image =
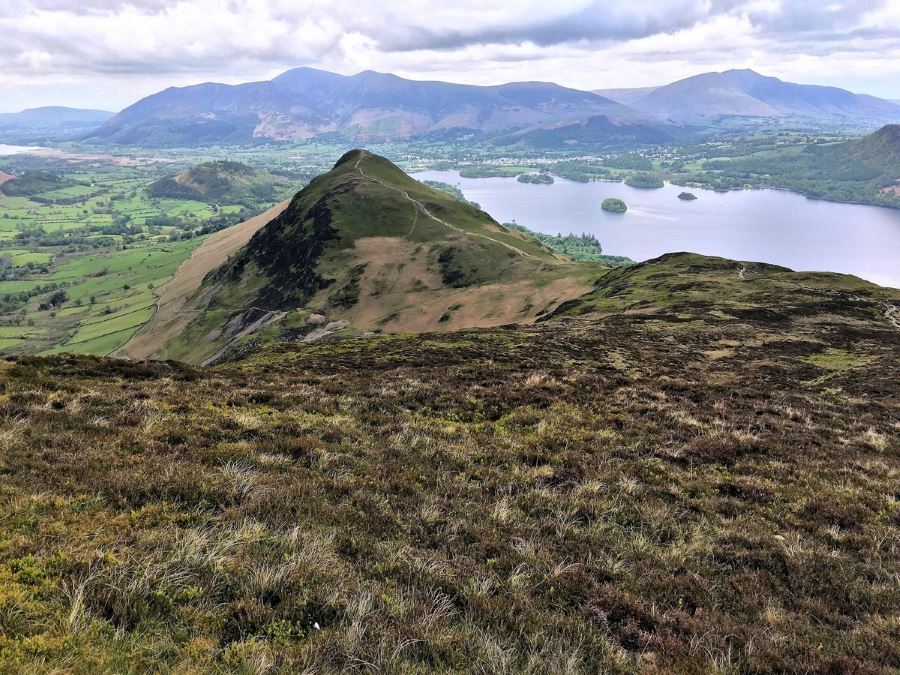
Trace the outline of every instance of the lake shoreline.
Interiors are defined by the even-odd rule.
[[[810,194],[803,191],[789,188],[774,186],[758,186],[754,185],[721,189],[712,188],[706,187],[700,184],[685,182],[665,181],[668,183],[676,186],[720,193],[725,193],[737,191],[769,190],[785,192],[804,197],[808,199],[823,202],[838,204],[848,204],[890,209],[891,210],[900,211],[900,206],[865,201],[833,199]],[[610,181],[613,182],[624,182],[622,181]]]
[[[900,211],[891,207],[820,199],[790,189],[757,187],[720,190],[670,183],[652,190],[629,187],[620,181],[579,182],[560,177],[551,185],[532,185],[500,177],[463,179],[456,171],[427,171],[410,174],[420,180],[439,180],[461,189],[467,199],[479,203],[483,209],[500,222],[516,222],[532,230],[546,234],[592,234],[598,238],[606,254],[626,256],[642,262],[667,252],[685,250],[738,260],[766,262],[802,271],[828,271],[853,275],[887,287],[900,288],[900,267],[890,253],[900,249]],[[601,211],[602,200],[609,197],[620,198],[629,207],[626,214],[611,214]],[[676,195],[687,187],[696,192],[697,200],[679,200]]]

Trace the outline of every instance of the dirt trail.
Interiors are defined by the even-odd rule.
[[[742,263],[740,268],[738,272],[738,275],[739,279],[746,281],[745,275],[746,269],[746,264]]]
[[[384,187],[398,192],[406,199],[412,203],[416,209],[420,210],[425,216],[457,232],[467,235],[480,237],[501,245],[515,252],[522,257],[537,258],[520,249],[505,242],[499,241],[481,233],[469,232],[438,217],[433,214],[420,202],[412,197],[405,191],[394,186],[389,185],[378,179],[367,174],[359,165],[364,157],[359,157],[354,166],[364,178],[376,182]],[[415,220],[413,226],[415,226]]]
[[[897,306],[887,302],[883,303],[885,310],[885,317],[895,328],[900,329],[900,310]]]
[[[246,244],[255,233],[284,210],[291,200],[285,200],[255,217],[214,234],[207,238],[178,269],[171,280],[157,289],[157,310],[151,318],[124,346],[117,350],[116,355],[143,359],[156,355],[168,341],[180,334],[193,316],[193,312],[185,310],[188,298],[197,290],[206,274],[222,264],[236,251]]]

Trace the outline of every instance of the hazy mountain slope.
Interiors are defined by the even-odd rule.
[[[116,114],[106,111],[60,107],[53,106],[29,109],[16,113],[0,113],[0,141],[27,141],[74,138],[95,130]]]
[[[311,314],[321,315],[328,323],[345,322],[350,329],[402,332],[526,322],[589,289],[589,282],[603,267],[572,262],[553,253],[525,234],[502,227],[485,213],[414,180],[384,158],[359,150],[346,154],[331,171],[320,176],[297,194],[285,211],[257,232],[244,248],[207,276],[187,308],[196,317],[179,338],[164,345],[167,356],[199,362],[245,341],[259,339],[261,331],[301,335],[321,328],[308,319]]]
[[[0,360],[0,438],[2,442],[0,672],[339,672],[362,669],[381,672],[890,673],[900,665],[894,616],[900,603],[897,501],[900,332],[884,316],[884,304],[900,296],[849,277],[792,273],[782,268],[683,254],[664,257],[599,279],[600,311],[524,326],[275,345],[215,368],[70,356]]]
[[[645,123],[613,123],[605,116],[593,116],[584,121],[552,127],[519,131],[501,136],[493,140],[494,145],[522,145],[538,149],[573,149],[601,144],[609,148],[629,149],[637,146],[670,143],[689,132],[672,126],[662,128],[659,124]]]
[[[213,203],[227,203],[234,204],[248,201],[271,200],[278,186],[287,182],[283,179],[240,163],[228,161],[214,161],[197,165],[177,175],[164,177],[153,182],[147,188],[147,195],[153,198],[191,199]]]
[[[367,71],[350,77],[308,68],[297,68],[268,81],[234,86],[210,83],[182,88],[171,88],[141,100],[120,113],[95,133],[95,137],[125,144],[166,145],[187,145],[216,142],[250,142],[256,139],[294,140],[332,132],[360,140],[396,140],[431,132],[459,129],[489,133],[584,119],[592,115],[604,115],[615,122],[643,120],[647,117],[604,97],[547,83],[529,82],[484,87],[429,81],[411,81],[392,75]]]
[[[773,118],[795,116],[822,120],[893,121],[900,119],[900,105],[870,96],[855,94],[839,88],[789,83],[773,77],[765,77],[751,70],[730,70],[719,73],[705,73],[662,86],[633,100],[631,104],[635,108],[673,119],[687,121],[696,119],[735,116]]]
[[[596,94],[628,106],[643,96],[655,90],[658,87],[642,87],[638,88],[621,88],[603,89],[591,90]]]

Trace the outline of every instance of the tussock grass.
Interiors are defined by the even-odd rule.
[[[782,319],[702,319],[634,315],[608,320],[581,317],[531,327],[272,347],[213,369],[68,356],[11,360],[0,371],[0,670],[7,672],[510,672],[890,672],[900,668],[898,506],[898,333],[879,323],[832,319],[826,330]],[[827,362],[803,361],[811,333]],[[703,354],[725,340],[734,356],[709,360]]]

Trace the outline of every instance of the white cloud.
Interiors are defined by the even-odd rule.
[[[483,83],[517,80],[546,79],[585,88],[657,84],[713,69],[748,67],[798,81],[823,82],[855,88],[864,83],[878,95],[900,96],[900,4],[895,0],[845,0],[829,4],[805,0],[659,0],[643,3],[632,0],[504,0],[492,3],[481,0],[371,0],[366,3],[317,0],[185,0],[0,0],[0,33],[3,37],[4,66],[0,73],[0,111],[47,103],[120,107],[161,88],[207,80],[234,82],[266,78],[295,65],[312,65],[349,73],[369,68],[415,77]]]

